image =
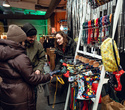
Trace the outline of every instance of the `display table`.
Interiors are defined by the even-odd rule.
[[[46,49],[47,55],[47,59],[49,63],[50,61],[50,69],[53,71],[55,68],[55,62],[56,54],[53,52],[55,52],[55,48],[48,48]]]

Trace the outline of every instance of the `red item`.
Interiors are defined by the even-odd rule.
[[[63,66],[67,66],[67,64],[66,63],[62,63]]]
[[[92,20],[88,21],[88,35],[87,44],[90,44],[91,42],[91,38],[92,30],[91,21]]]
[[[62,48],[63,54],[65,52],[65,48]]]
[[[92,83],[92,88],[95,92],[95,95],[97,91],[98,83]],[[100,94],[99,103],[101,103],[101,96]]]
[[[86,100],[82,102],[84,103],[82,104],[84,104],[82,110],[88,110],[88,101]]]
[[[123,70],[121,70],[117,72],[117,71],[113,72],[114,75],[115,73],[115,77],[117,81],[118,85],[118,87],[114,87],[115,90],[117,91],[121,91],[122,90],[122,86],[120,80],[121,75],[124,73],[125,73],[125,71]]]
[[[103,25],[102,30],[102,43],[104,41],[105,33],[105,29],[104,24],[105,26],[104,19],[105,21],[105,16],[103,16],[102,19],[102,27]]]
[[[71,100],[70,109],[73,110],[73,101],[74,95],[73,92],[74,94],[74,89],[72,87],[71,89]]]
[[[69,77],[69,73],[70,74],[68,70],[65,74],[62,74],[66,77]]]
[[[99,32],[99,28],[95,28],[95,32],[94,39],[96,41],[98,41]],[[98,23],[99,19],[98,17],[95,21],[95,26],[98,27]]]

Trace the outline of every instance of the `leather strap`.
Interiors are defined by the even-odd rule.
[[[112,20],[112,15],[111,13],[109,18],[110,24]]]
[[[105,16],[103,16],[102,19],[102,27],[103,25],[102,30],[101,42],[103,42],[105,37],[105,29],[104,24],[105,26],[104,19],[105,21]]]
[[[83,23],[83,35],[82,40],[84,43],[84,45],[87,45],[87,34],[86,36],[87,29],[86,31],[87,27],[86,29],[86,23],[87,22]]]
[[[98,43],[100,46],[101,42],[102,30],[102,17],[100,17],[99,20],[99,32]]]
[[[87,45],[88,33],[88,23],[87,21],[85,25],[86,29],[86,43]]]
[[[106,15],[104,20],[105,28],[105,38],[104,38],[105,40],[108,36],[109,38],[109,32],[107,24],[108,26],[108,16]]]
[[[91,25],[91,21],[92,20],[88,21],[88,35],[87,44],[90,44],[91,40],[91,30],[92,26]]]
[[[95,28],[96,26],[95,31],[94,40],[97,41],[98,41],[99,31],[98,25],[99,27],[98,23],[99,19],[98,17],[96,20],[95,18]]]
[[[94,23],[94,19],[92,20],[91,21],[91,28],[92,26],[91,33],[91,43],[93,46],[94,42],[94,27],[95,27]]]

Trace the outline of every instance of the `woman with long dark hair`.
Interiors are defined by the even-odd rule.
[[[76,42],[71,38],[66,35],[68,34],[66,34],[62,31],[58,31],[55,36],[56,37],[55,44],[55,51],[56,55],[55,64],[55,70],[59,69],[60,67],[60,59],[63,59],[68,58],[73,59],[75,54],[76,48]]]

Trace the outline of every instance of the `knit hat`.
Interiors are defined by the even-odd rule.
[[[25,33],[19,26],[15,25],[10,25],[7,33],[7,39],[10,40],[17,42],[21,42],[26,40],[27,38]]]
[[[29,23],[27,23],[23,25],[22,30],[26,33],[27,37],[37,35],[37,31],[35,27],[31,24]]]

